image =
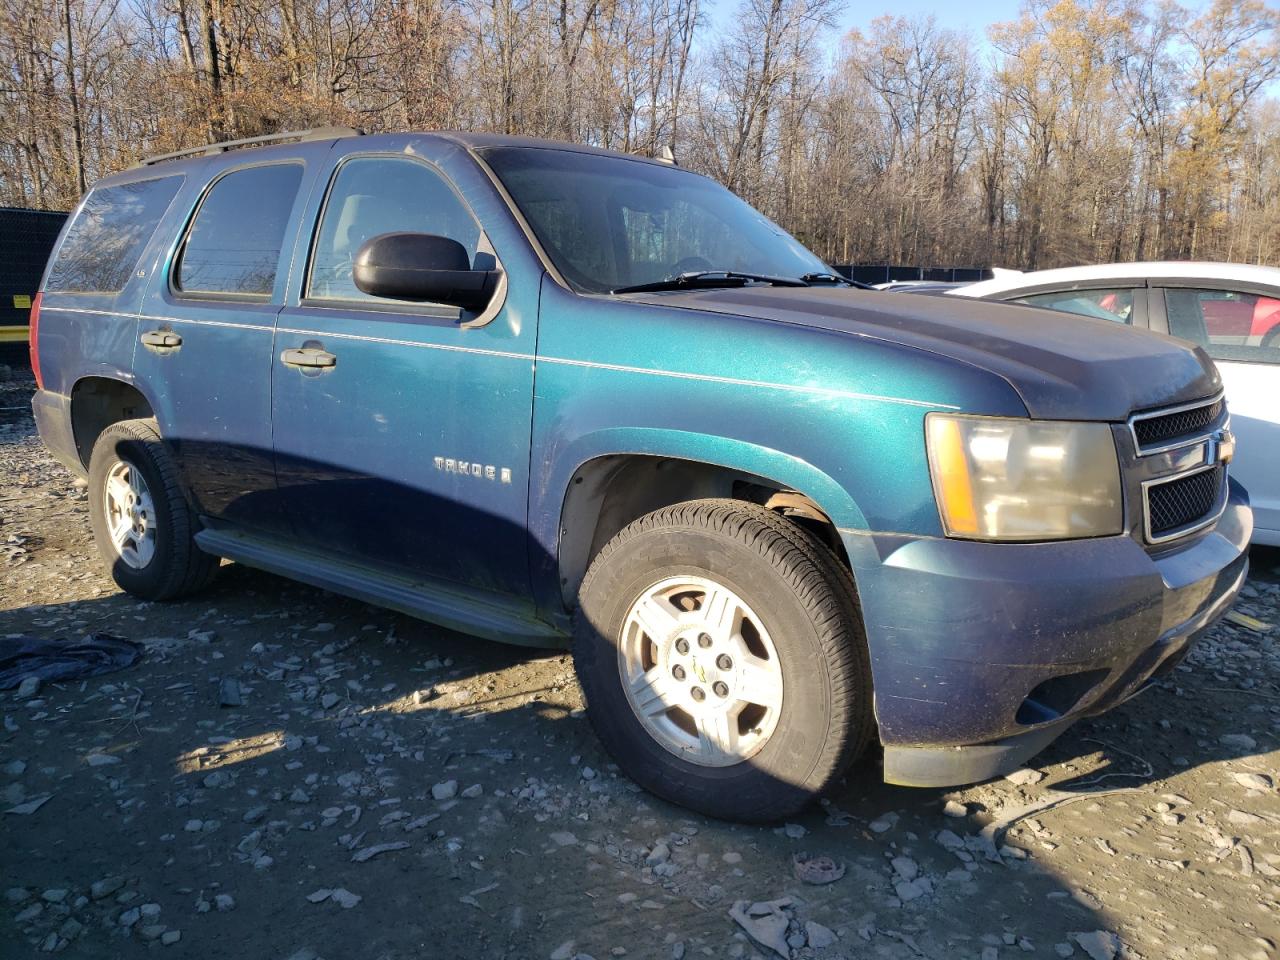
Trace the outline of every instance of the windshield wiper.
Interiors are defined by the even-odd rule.
[[[805,273],[800,279],[810,284],[828,282],[841,284],[860,289],[874,289],[871,285],[850,279],[838,274],[823,272]]]
[[[810,285],[804,280],[795,278],[731,271],[713,270],[683,273],[678,276],[657,281],[615,288],[611,292],[615,294],[686,289],[707,289],[719,287],[740,287],[752,282],[766,283],[777,286],[796,287],[804,287]]]

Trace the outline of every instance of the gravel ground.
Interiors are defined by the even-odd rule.
[[[0,856],[6,900],[0,904],[0,957],[15,958],[51,951],[79,957],[190,956],[244,960],[638,957],[994,958],[1007,957],[1276,958],[1280,926],[1280,631],[1221,624],[1165,682],[1103,718],[1081,723],[1014,777],[954,792],[882,786],[874,752],[851,770],[842,791],[789,824],[753,829],[691,815],[641,793],[615,770],[592,736],[567,656],[488,644],[231,564],[206,594],[180,604],[141,604],[115,590],[91,544],[84,491],[40,447],[26,406],[32,384],[20,371],[0,386],[0,633],[66,636],[102,631],[145,643],[145,658],[131,669],[81,682],[45,685],[29,697],[0,693]],[[1241,612],[1280,625],[1280,553],[1257,550]]]

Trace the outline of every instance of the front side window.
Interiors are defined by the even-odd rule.
[[[435,170],[413,159],[394,157],[356,157],[342,164],[333,180],[316,237],[306,296],[312,299],[389,302],[384,298],[374,298],[356,288],[353,278],[353,261],[361,246],[372,237],[391,232],[427,233],[450,238],[462,244],[473,264],[480,237],[479,226],[450,185]]]
[[[145,246],[183,181],[181,175],[93,189],[68,231],[49,274],[45,289],[57,292],[119,293],[132,275]]]
[[[1036,294],[1017,298],[1014,302],[1100,319],[1131,324],[1134,301],[1134,290],[1130,288],[1075,290]]]
[[[186,294],[234,295],[266,299],[273,290],[283,241],[303,173],[301,164],[291,163],[248,168],[228,173],[215,181],[198,210],[180,250],[175,277],[175,288]]]
[[[1257,294],[1224,290],[1171,288],[1165,291],[1166,311],[1171,335],[1197,343],[1216,360],[1280,363],[1280,299]]]
[[[487,150],[483,155],[565,280],[579,292],[601,293],[703,271],[732,271],[791,278],[830,272],[828,267],[790,235],[720,184],[678,168],[637,160],[553,149],[504,147]]]

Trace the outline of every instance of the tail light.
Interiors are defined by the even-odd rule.
[[[42,296],[42,292],[38,292],[32,302],[29,319],[29,348],[31,365],[37,389],[43,389],[43,384],[40,366],[38,340],[39,316]]]

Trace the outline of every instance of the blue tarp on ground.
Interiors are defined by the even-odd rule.
[[[0,637],[0,691],[15,688],[26,678],[35,676],[46,682],[79,679],[124,669],[133,665],[142,655],[143,645],[107,634],[90,634],[79,640],[56,638],[44,639],[26,636]]]

